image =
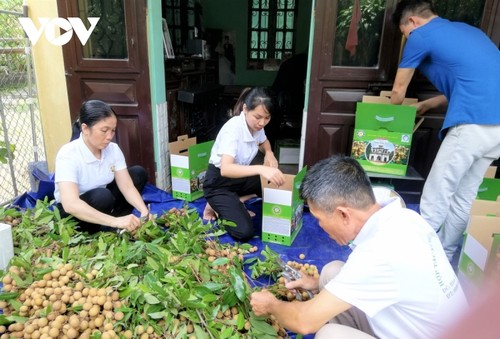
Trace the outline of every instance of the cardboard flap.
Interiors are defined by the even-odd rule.
[[[471,215],[484,216],[500,216],[500,201],[479,200],[475,199],[472,204],[470,213]],[[500,221],[499,219],[499,223],[500,225]]]
[[[173,142],[169,143],[169,147],[171,155],[172,154],[187,154],[188,152],[189,147],[196,144],[196,137],[188,138],[187,135],[183,135],[178,137],[178,141]]]
[[[496,173],[497,169],[497,167],[495,166],[490,166],[485,173],[484,178],[495,178]]]
[[[292,200],[296,201],[300,200],[300,187],[303,180],[306,174],[307,170],[307,166],[304,166],[295,177],[294,179],[294,183],[293,184],[296,189],[293,191]]]
[[[500,179],[490,178],[483,178],[483,180],[478,189],[477,195],[477,199],[485,200],[489,200],[493,201],[497,200],[497,199],[500,194]]]
[[[285,184],[281,186],[277,186],[274,184],[270,182],[263,177],[261,175],[261,181],[262,189],[268,188],[273,189],[287,191],[292,191],[292,190],[294,186],[294,181],[295,175],[288,174],[284,174],[285,178]]]
[[[211,150],[213,146],[214,142],[213,140],[198,144],[189,146],[188,151],[189,149],[189,158],[190,168],[194,170],[198,170],[204,168],[206,168],[211,154]]]
[[[494,235],[500,233],[500,219],[496,217],[480,216],[472,215],[470,219],[469,225],[467,233],[470,235],[483,246],[487,249],[490,249],[492,244]]]
[[[392,92],[388,92],[389,94],[388,96],[382,96],[382,93],[386,91],[382,91],[380,96],[374,96],[364,95],[362,98],[362,102],[370,103],[374,103],[391,104],[390,100],[390,93]],[[410,105],[414,104],[418,102],[418,99],[414,98],[404,98],[402,105]]]
[[[413,131],[416,114],[416,108],[411,106],[395,105],[387,104],[358,102],[356,111],[355,122],[356,129],[379,130],[384,129],[391,132],[407,133],[411,134]]]

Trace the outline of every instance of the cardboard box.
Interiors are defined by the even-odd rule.
[[[405,175],[407,170],[412,139],[412,135],[414,130],[416,113],[416,107],[401,105],[395,105],[379,103],[362,102],[357,104],[354,133],[351,156],[359,161],[362,166],[366,171],[378,173],[385,173],[393,175]]]
[[[0,223],[0,270],[5,271],[11,259],[14,255],[14,251],[12,233],[12,229],[10,225],[2,223]]]
[[[494,201],[500,198],[500,179],[495,179],[497,168],[496,166],[490,166],[485,173],[483,180],[481,184],[478,189],[477,199]]]
[[[299,164],[300,154],[300,141],[293,139],[281,139],[276,141],[275,150],[274,152],[279,164]]]
[[[304,167],[299,173],[295,175],[285,174],[286,183],[282,186],[278,187],[261,178],[263,195],[262,220],[262,241],[276,243],[288,246],[292,246],[291,245],[302,227],[303,202],[299,195],[300,186],[308,168]]]
[[[458,265],[458,277],[464,291],[469,299],[474,298],[474,296],[480,289],[485,279],[499,280],[500,276],[500,201],[474,200],[471,210],[471,215],[465,236]]]
[[[500,179],[490,178],[483,178],[483,180],[481,184],[478,189],[477,198],[478,199],[485,200],[496,201],[497,199],[500,195]]]
[[[203,196],[203,183],[208,165],[210,154],[214,141],[208,141],[203,143],[197,144],[196,137],[190,138],[186,135],[178,136],[178,141],[169,143],[172,186],[172,194],[174,198],[191,201],[195,200]]]

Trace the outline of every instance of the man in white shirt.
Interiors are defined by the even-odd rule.
[[[467,306],[465,297],[436,233],[416,212],[402,207],[397,198],[381,203],[376,202],[369,178],[357,161],[348,157],[334,156],[319,162],[309,170],[301,186],[301,196],[307,203],[311,212],[318,220],[319,224],[331,238],[341,245],[348,245],[353,249],[346,263],[334,261],[324,267],[318,280],[304,274],[301,279],[286,283],[289,289],[303,288],[311,290],[319,290],[319,294],[312,299],[304,302],[287,302],[279,300],[268,291],[254,292],[251,298],[252,308],[257,315],[273,314],[282,326],[298,333],[316,333],[318,338],[346,337],[353,338],[436,338]]]

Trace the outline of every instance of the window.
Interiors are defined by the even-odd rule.
[[[452,21],[461,21],[477,27],[480,27],[482,17],[485,4],[485,0],[459,1],[445,0],[435,2],[434,7],[439,16],[448,19]]]
[[[332,65],[336,66],[357,67],[378,67],[380,54],[382,31],[384,20],[386,1],[382,0],[359,1],[345,0],[341,0],[337,2],[337,14],[335,39],[333,45],[333,50]],[[353,33],[356,35],[357,44],[352,50],[348,51],[347,46],[350,34],[350,27],[352,23],[356,29]],[[358,9],[360,15],[359,20],[356,24],[353,13],[357,4],[359,5]]]
[[[201,21],[200,16],[202,11],[200,1],[198,0],[163,0],[162,3],[164,16],[165,16],[171,36],[173,48],[176,55],[185,54],[187,51],[186,41],[197,37],[201,32]]]
[[[279,61],[294,54],[295,52],[295,34],[298,0],[249,0],[248,37],[249,44],[248,49],[248,68],[253,69],[260,69],[264,68],[264,62],[274,60],[279,65]]]

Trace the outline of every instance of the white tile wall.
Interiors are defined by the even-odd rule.
[[[156,148],[158,149],[159,157],[157,165],[157,171],[156,186],[161,189],[167,191],[171,192],[171,184],[170,167],[168,143],[169,138],[168,133],[168,120],[167,103],[156,104],[157,118],[157,129],[156,133],[157,137],[157,143]]]

